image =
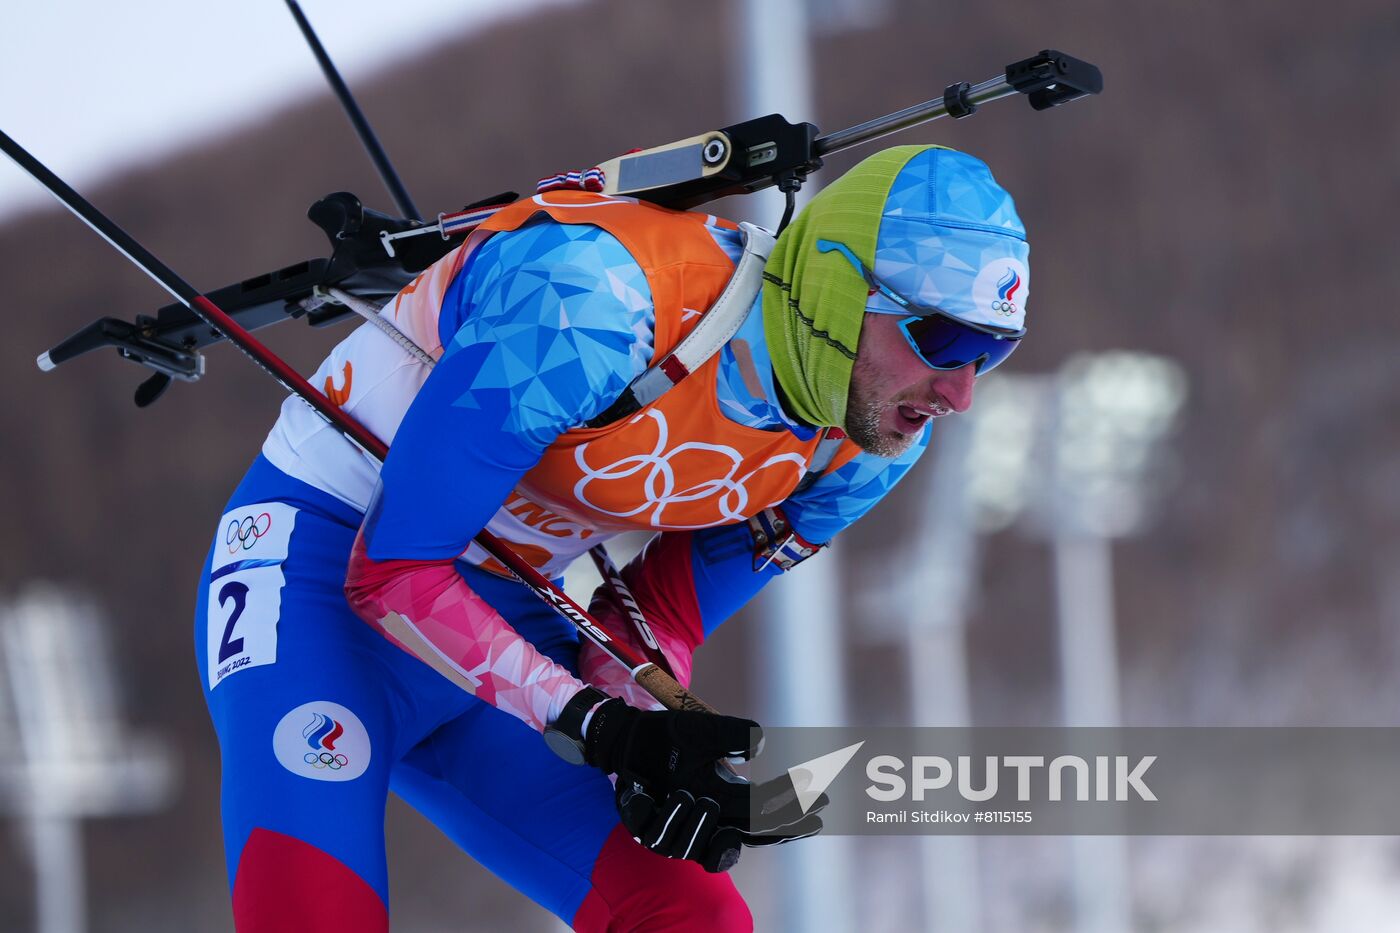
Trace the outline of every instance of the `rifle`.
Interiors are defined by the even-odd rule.
[[[824,157],[942,117],[967,118],[988,102],[1017,94],[1025,95],[1034,110],[1046,110],[1101,91],[1103,79],[1097,66],[1049,48],[1005,67],[1002,74],[975,85],[964,82],[947,85],[942,96],[824,136],[815,125],[771,114],[607,160],[587,172],[542,180],[541,187],[573,181],[611,196],[633,197],[673,209],[688,209],[723,197],[778,187],[787,201],[779,232],[791,218],[797,192],[808,175],[822,167]],[[286,2],[398,209],[397,216],[368,208],[351,192],[335,192],[313,203],[306,216],[328,236],[330,257],[305,260],[205,293],[206,297],[248,331],[299,318],[318,328],[342,322],[353,313],[385,304],[420,272],[460,244],[475,226],[520,196],[507,191],[424,221],[296,0]],[[45,372],[91,351],[107,347],[154,372],[134,392],[138,408],[152,405],[176,379],[195,383],[205,372],[203,349],[225,340],[224,335],[179,301],[129,321],[103,316],[39,355],[37,363]],[[5,151],[32,175],[32,168],[6,146]]]

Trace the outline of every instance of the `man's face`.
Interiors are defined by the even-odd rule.
[[[975,376],[973,363],[956,370],[935,370],[928,366],[910,346],[899,327],[898,315],[865,313],[848,396],[845,431],[862,450],[891,459],[906,451],[920,434],[927,420],[945,414],[965,411],[971,406]]]

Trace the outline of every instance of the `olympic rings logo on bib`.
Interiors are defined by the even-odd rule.
[[[584,473],[573,488],[577,502],[602,514],[623,518],[642,515],[650,510],[649,523],[654,528],[697,528],[744,520],[753,512],[749,482],[760,472],[783,463],[790,464],[800,480],[808,465],[804,457],[794,452],[773,456],[742,476],[736,476],[744,457],[733,446],[695,441],[684,442],[668,449],[669,426],[663,412],[653,409],[635,417],[631,424],[649,416],[657,425],[658,436],[651,452],[628,455],[606,466],[595,467],[585,459],[589,444],[583,444],[575,450],[575,465]],[[588,491],[599,484],[609,485],[626,480],[625,503],[618,503],[616,492],[609,496],[611,505],[640,503],[628,508],[612,509],[589,498]],[[673,505],[685,508],[693,519],[697,508],[713,507],[713,519],[687,524],[665,521],[664,511]],[[728,460],[727,473],[718,477],[695,462],[699,458]],[[673,461],[685,454],[693,462],[680,469]],[[686,485],[686,479],[697,474],[708,477]],[[756,505],[759,510],[775,503],[765,502]]]
[[[255,516],[249,513],[240,519],[231,520],[226,530],[225,541],[229,553],[234,554],[241,550],[249,550],[265,535],[272,529],[272,519],[270,513],[265,511]]]

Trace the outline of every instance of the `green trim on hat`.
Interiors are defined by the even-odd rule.
[[[819,238],[842,243],[872,269],[884,206],[897,175],[915,155],[941,146],[913,145],[888,148],[860,162],[812,199],[778,239],[765,267],[762,300],[765,333],[776,377],[793,415],[814,426],[844,426],[847,398],[868,296],[867,284],[838,253],[820,254],[815,245]]]

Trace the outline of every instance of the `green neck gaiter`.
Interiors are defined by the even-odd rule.
[[[874,257],[884,204],[897,175],[913,156],[934,146],[902,146],[881,151],[858,164],[814,197],[780,236],[765,266],[762,305],[765,332],[773,367],[792,414],[813,426],[844,426],[847,397],[868,294],[864,280],[838,252],[818,253],[815,241],[825,239],[843,243],[869,267],[874,268]]]

